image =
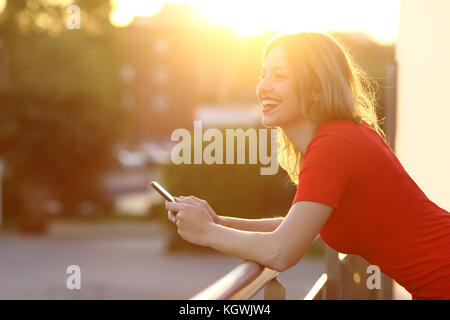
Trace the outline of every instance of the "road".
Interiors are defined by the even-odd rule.
[[[159,232],[129,232],[115,233],[93,232],[82,227],[83,232],[53,231],[44,236],[25,236],[12,233],[0,232],[0,299],[188,299],[224,275],[242,262],[240,259],[219,254],[170,254],[165,251],[166,237]],[[278,279],[286,288],[286,299],[302,299],[316,280],[325,270],[324,261],[319,258],[304,258],[299,264],[280,275]],[[70,275],[65,272],[69,265],[78,265],[81,270],[81,290],[70,290],[66,288],[66,280]],[[264,293],[260,292],[254,299],[262,299]]]

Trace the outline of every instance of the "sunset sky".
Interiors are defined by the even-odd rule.
[[[280,32],[316,31],[321,32],[332,31],[362,31],[367,33],[380,43],[391,43],[396,42],[400,7],[400,0],[295,0],[279,0],[275,1],[257,0],[174,0],[170,1],[162,0],[110,0],[113,9],[110,15],[111,23],[118,27],[123,27],[130,24],[135,16],[151,16],[157,14],[165,2],[185,3],[199,10],[204,19],[219,26],[230,26],[238,35],[247,36],[263,33],[269,29]],[[69,5],[72,0],[47,0],[51,2],[58,2],[62,5]],[[6,0],[0,0],[0,13],[6,4]]]
[[[307,0],[294,1],[290,0],[267,1],[259,0],[183,0],[176,0],[171,2],[186,3],[195,8],[199,9],[205,19],[222,26],[231,26],[238,35],[247,36],[262,33],[268,29],[283,32],[316,31],[322,32],[334,30],[345,31],[366,31],[376,40],[383,43],[391,43],[396,40],[400,5],[400,0],[317,0],[313,1]],[[166,1],[160,0],[145,1],[141,0],[110,0],[114,8],[111,14],[111,22],[118,27],[131,24],[134,16],[149,16],[157,14]]]

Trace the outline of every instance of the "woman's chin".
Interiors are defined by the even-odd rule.
[[[277,122],[272,119],[271,118],[264,115],[263,114],[262,121],[262,125],[265,127],[273,127],[277,126]]]

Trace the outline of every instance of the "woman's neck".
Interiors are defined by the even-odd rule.
[[[306,119],[302,119],[295,122],[285,126],[281,127],[289,140],[293,143],[297,150],[298,150],[304,155],[307,147],[309,143],[314,136],[319,124]]]

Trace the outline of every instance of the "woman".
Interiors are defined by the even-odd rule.
[[[429,200],[409,176],[385,141],[377,122],[373,96],[366,78],[342,46],[330,36],[316,33],[297,33],[278,36],[270,42],[265,52],[261,80],[257,88],[257,95],[262,105],[264,127],[278,127],[280,140],[279,157],[280,164],[297,185],[297,191],[291,208],[285,218],[247,220],[216,215],[206,201],[193,197],[177,197],[177,203],[166,203],[170,220],[176,223],[180,236],[193,243],[213,248],[227,254],[254,261],[270,268],[281,272],[295,265],[305,254],[318,233],[328,245],[339,252],[359,255],[371,264],[379,266],[381,270],[407,289],[415,299],[450,299],[450,214]]]

